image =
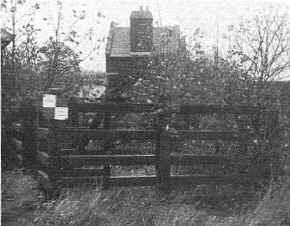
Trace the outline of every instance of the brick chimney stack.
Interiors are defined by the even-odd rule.
[[[153,18],[152,14],[149,10],[148,6],[146,6],[146,10],[145,11],[141,5],[139,11],[132,11],[130,18],[130,42],[131,52],[150,52],[152,51],[153,41],[153,24],[152,26]]]

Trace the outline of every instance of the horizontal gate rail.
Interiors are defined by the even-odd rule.
[[[61,185],[65,184],[66,187],[73,186],[78,184],[89,183],[87,184],[93,183],[91,184],[96,184],[96,180],[98,179],[98,176],[71,176],[63,177],[65,176],[62,177],[61,176],[57,182],[56,180],[56,184],[60,184]]]
[[[157,177],[155,176],[117,176],[115,177],[110,177],[108,180],[109,185],[112,186],[153,186],[159,182]]]
[[[220,113],[239,114],[249,114],[249,115],[258,113],[265,108],[257,107],[253,106],[237,105],[231,106],[233,105],[223,105],[225,106],[219,105],[209,105],[201,104],[197,104],[195,105],[182,105],[177,113],[184,114],[205,114]]]
[[[51,169],[50,172],[54,174],[61,174],[61,177],[89,177],[94,176],[94,177],[98,176],[102,176],[104,175],[104,171],[103,169],[95,168],[73,168],[75,169],[71,169],[55,170]]]
[[[177,132],[172,134],[174,137],[174,135],[179,139],[184,139],[203,140],[215,140],[234,141],[238,141],[245,140],[245,137],[241,135],[243,134],[240,132],[235,130],[233,131],[226,131],[206,130],[195,130],[197,131],[191,130],[178,130]],[[245,134],[245,132],[242,133]]]
[[[70,135],[77,136],[83,135],[88,136],[91,138],[102,138],[119,139],[121,138],[128,139],[145,140],[154,139],[156,135],[156,131],[154,130],[124,130],[104,129],[93,129],[83,128],[69,127],[65,127],[59,130],[60,134],[65,133]]]
[[[129,154],[133,153],[137,153],[141,151],[148,152],[146,153],[151,152],[153,151],[152,147],[144,147],[140,148],[136,147],[133,148],[129,147],[112,147],[108,148],[113,154],[117,152],[118,153]],[[61,148],[60,151],[61,154],[66,155],[75,154],[79,152],[80,151],[76,148]],[[102,153],[104,152],[104,148],[90,148],[89,150],[85,150],[84,153],[89,155],[92,154]]]
[[[80,165],[86,164],[88,165],[95,164],[104,165],[102,164],[119,165],[127,166],[132,165],[151,165],[156,164],[157,159],[157,155],[63,155],[65,156],[61,156],[61,159],[67,160],[75,166]]]
[[[153,154],[149,155],[92,155],[84,154],[82,155],[65,155],[61,156],[61,159],[67,160],[75,165],[91,164],[100,165],[106,164],[115,165],[125,166],[134,165],[152,165],[156,164],[158,160],[158,156]],[[170,163],[173,165],[189,165],[210,164],[219,165],[217,164],[235,165],[244,166],[250,163],[248,159],[246,159],[212,155],[204,155],[182,154],[170,154]],[[41,157],[42,157],[43,161],[48,161],[48,154],[41,152],[39,152]]]
[[[107,104],[99,103],[76,103],[72,102],[70,103],[69,104],[69,108],[73,111],[85,113],[88,112],[96,112],[117,113],[138,113],[153,112],[154,110],[154,105],[150,104],[131,104],[133,103],[127,104],[115,104],[105,103]]]
[[[202,164],[221,165],[227,165],[244,166],[250,163],[247,159],[236,158],[232,158],[223,156],[211,155],[203,155],[183,154],[175,155],[177,154],[171,154],[171,164],[176,165],[198,165]]]
[[[141,140],[154,139],[157,131],[153,130],[125,130],[103,129],[96,129],[82,128],[70,127],[67,127],[60,129],[59,133],[63,133],[75,136],[85,135],[91,138],[105,138],[118,139],[123,138]],[[179,130],[175,132],[177,133],[172,133],[173,138],[175,135],[179,139],[207,140],[218,140],[239,141],[249,139],[250,133],[249,135],[250,129],[247,137],[241,136],[246,134],[246,132],[241,133],[237,131],[226,131],[204,130],[199,130],[195,131],[191,130]]]

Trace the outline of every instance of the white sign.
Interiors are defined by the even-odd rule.
[[[68,119],[68,107],[56,107],[54,110],[54,119],[57,120],[64,120]]]
[[[56,95],[46,94],[44,94],[43,99],[43,107],[46,108],[52,108],[56,107]]]

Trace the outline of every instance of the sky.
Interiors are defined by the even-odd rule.
[[[105,40],[108,35],[110,23],[113,21],[119,24],[119,26],[129,26],[129,18],[132,10],[138,10],[140,6],[148,6],[153,15],[154,20],[153,26],[179,25],[182,34],[188,38],[192,37],[197,28],[202,28],[204,48],[209,52],[218,41],[221,50],[227,49],[227,44],[223,42],[223,36],[227,31],[228,25],[237,24],[259,12],[263,11],[265,7],[272,5],[275,7],[280,5],[284,9],[290,9],[290,1],[284,0],[277,1],[237,0],[232,1],[228,0],[62,0],[62,18],[61,29],[64,34],[61,38],[65,39],[66,34],[72,30],[76,30],[78,35],[79,45],[74,48],[81,52],[82,60],[81,67],[86,70],[105,71]],[[26,3],[17,7],[16,20],[19,28],[33,18],[32,24],[41,29],[38,35],[39,43],[43,42],[53,35],[56,27],[57,9],[57,0],[26,0]],[[11,27],[11,22],[8,17],[2,9],[2,27]],[[80,20],[75,19],[74,14],[84,15],[84,19]],[[40,8],[35,10],[34,6],[37,2]]]

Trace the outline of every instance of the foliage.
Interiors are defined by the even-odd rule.
[[[63,24],[64,20],[63,18],[62,1],[57,1],[56,7],[57,17],[52,19],[45,18],[40,22],[49,23],[45,25],[53,27],[54,35],[48,36],[48,40],[42,40],[38,37],[43,30],[37,27],[36,19],[41,15],[40,11],[45,3],[13,0],[14,1],[2,1],[1,7],[5,16],[7,29],[12,33],[14,38],[11,45],[4,49],[1,49],[1,57],[2,105],[4,110],[2,116],[2,138],[6,137],[6,129],[10,127],[9,122],[11,122],[10,107],[21,103],[23,99],[28,99],[40,100],[42,94],[52,88],[58,87],[63,89],[63,94],[69,96],[76,94],[78,86],[80,83],[80,52],[78,48],[80,44],[78,32],[76,32],[74,25],[85,18],[85,11],[73,10],[73,17],[70,31],[63,31]],[[2,144],[4,157],[10,149],[6,144]],[[21,15],[21,11],[25,11],[25,15]],[[97,17],[104,17],[100,13]],[[52,22],[56,20],[56,27]]]
[[[41,51],[42,58],[39,64],[38,77],[40,82],[42,82],[41,86],[43,91],[46,92],[50,88],[56,86],[59,82],[66,89],[65,91],[69,90],[79,83],[76,82],[80,76],[79,59],[77,54],[70,48],[63,43],[58,43],[52,40],[45,46],[41,47],[40,51]]]
[[[185,49],[181,49],[174,53],[170,53],[161,54],[158,52],[154,52],[152,56],[144,59],[135,59],[133,64],[137,65],[129,75],[128,81],[124,82],[126,85],[122,86],[122,90],[119,90],[119,96],[123,91],[123,94],[133,101],[152,103],[161,103],[173,106],[185,103],[223,103],[224,87],[222,78],[215,73],[215,67],[214,63],[210,58],[204,57],[194,57],[191,52]]]
[[[45,92],[50,88],[57,85],[61,85],[64,87],[64,91],[71,90],[78,82],[78,78],[80,73],[78,56],[70,48],[63,43],[59,43],[57,48],[55,42],[50,42],[46,45],[41,47],[34,46],[33,49],[34,52],[31,58],[22,56],[25,53],[21,44],[16,50],[15,62],[14,66],[16,70],[16,78],[17,96],[24,98],[40,98],[41,93]],[[11,86],[12,85],[9,77],[11,74],[11,60],[9,60],[11,51],[6,50],[4,57],[7,56],[5,60],[5,65],[2,65],[4,88],[11,91],[11,87],[15,91]],[[59,60],[56,63],[55,58],[56,51],[58,51]]]

